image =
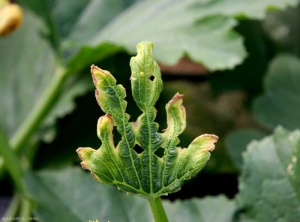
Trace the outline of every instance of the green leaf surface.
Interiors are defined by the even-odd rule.
[[[265,93],[256,100],[253,107],[255,116],[259,122],[271,129],[276,127],[277,125],[281,125],[286,128],[293,130],[294,129],[300,128],[300,112],[297,111],[300,106],[300,63],[299,59],[291,55],[279,55],[273,60],[271,64],[268,72],[265,79]]]
[[[125,88],[121,85],[117,85],[115,79],[110,73],[95,66],[91,67],[94,83],[96,87],[96,96],[98,103],[103,111],[107,113],[106,115],[101,117],[98,122],[98,136],[102,142],[102,146],[97,150],[90,148],[79,148],[77,151],[82,160],[81,164],[83,168],[90,170],[95,178],[102,182],[117,185],[118,189],[131,193],[136,193],[141,194],[151,199],[170,193],[178,191],[185,180],[189,179],[197,174],[205,165],[210,156],[210,152],[215,148],[214,144],[218,138],[216,135],[205,134],[198,137],[185,149],[175,147],[179,142],[178,137],[185,128],[186,120],[185,109],[182,105],[182,99],[183,95],[177,93],[166,105],[167,119],[168,128],[162,133],[158,133],[158,124],[154,122],[156,115],[156,110],[154,106],[162,90],[162,81],[159,67],[152,57],[152,43],[148,42],[140,42],[137,47],[138,55],[132,58],[130,62],[132,74],[130,78],[132,87],[132,94],[135,101],[142,113],[135,122],[129,122],[129,116],[126,112],[127,103],[124,99],[126,95]],[[116,147],[113,140],[112,130],[115,125],[117,130],[122,136],[121,140]],[[164,153],[162,158],[157,156],[155,152],[161,147]],[[138,145],[144,151],[137,153],[134,149],[134,145]]]
[[[204,65],[211,70],[228,68],[232,68],[243,60],[246,54],[242,44],[242,38],[231,29],[237,24],[234,19],[216,14],[204,13],[202,16],[201,10],[197,11],[193,10],[192,4],[196,1],[179,1],[175,2],[167,0],[161,1],[146,1],[138,2],[123,13],[97,33],[89,44],[97,45],[103,42],[111,42],[125,47],[128,52],[134,53],[136,42],[143,40],[147,40],[151,41],[156,45],[157,49],[153,55],[158,61],[169,64],[173,64],[186,54],[192,59]]]
[[[227,15],[240,17],[240,16],[249,18],[254,19],[262,19],[266,16],[266,12],[271,9],[285,9],[289,6],[296,6],[300,0],[245,0],[241,1],[237,0],[210,0],[208,1],[200,1],[195,4],[195,10],[202,10],[206,13],[217,13]]]
[[[0,125],[10,138],[11,137],[28,115],[44,90],[47,86],[55,72],[57,65],[54,54],[51,48],[45,40],[40,34],[42,30],[45,30],[38,18],[25,10],[24,21],[21,27],[12,34],[4,38],[0,38],[0,55],[1,59],[0,66],[0,99],[1,103],[0,110]]]
[[[195,198],[187,200],[182,200],[184,201],[177,200],[174,202],[164,201],[164,205],[167,213],[169,221],[174,222],[184,222],[182,221],[191,222],[195,221],[202,222],[230,222],[234,221],[234,215],[236,211],[236,207],[234,201],[227,199],[224,195],[220,195],[215,197],[206,197],[202,199],[197,199]]]
[[[71,72],[75,72],[81,70],[82,70],[88,66],[90,66],[90,64],[98,62],[121,51],[123,51],[123,48],[109,43],[103,43],[96,47],[86,46],[84,46],[76,53],[74,55],[67,63],[68,70]]]
[[[5,131],[10,139],[20,127],[20,126],[33,110],[54,76],[61,69],[60,59],[60,37],[54,20],[53,3],[42,0],[38,2],[32,1],[22,1],[21,4],[24,8],[24,23],[16,32],[9,36],[0,39],[0,54],[1,60],[0,67],[1,89],[0,98],[2,105],[0,108],[0,115],[4,117],[0,119],[0,125]],[[87,75],[71,75],[62,87],[63,89],[50,111],[39,130],[37,139],[41,138],[45,141],[49,142],[53,140],[55,133],[54,125],[56,118],[61,117],[73,110],[74,106],[73,99],[91,89],[92,83],[86,80],[90,78],[90,74],[86,73]],[[97,51],[97,55],[92,60],[89,53],[84,47],[79,57],[74,57],[70,62],[73,69],[67,69],[68,73],[73,73],[84,68],[86,64],[92,61],[99,60],[115,52],[119,49],[114,46],[102,43],[102,47],[93,49]],[[28,9],[35,12],[42,17],[40,17],[32,14]],[[65,15],[67,20],[69,17]]]
[[[65,42],[69,42],[84,43],[89,41],[95,34],[109,23],[123,11],[129,6],[139,0],[112,0],[108,1],[90,0],[92,1],[79,0],[75,1],[71,0],[67,0],[63,1],[57,1],[55,5],[54,12],[55,17],[58,24],[60,28],[60,32]],[[70,7],[72,8],[70,11]]]
[[[10,35],[0,39],[0,55],[1,59],[0,68],[1,71],[0,76],[1,79],[0,84],[1,89],[0,98],[2,104],[0,108],[0,116],[5,117],[0,119],[0,125],[10,138],[16,131],[28,116],[53,78],[61,68],[56,59],[55,53],[46,38],[41,35],[47,30],[38,17],[37,17],[25,9],[25,20],[22,26],[17,31]],[[44,121],[40,129],[40,134],[45,140],[49,141],[53,139],[53,126],[57,117],[61,117],[75,108],[73,102],[75,97],[82,94],[91,88],[92,84],[87,82],[85,76],[71,76],[64,84],[61,96],[51,109],[50,113]]]
[[[295,222],[299,220],[300,216],[300,187],[299,172],[300,134],[299,130],[292,132],[287,131],[279,126],[275,131],[273,135],[267,137],[260,141],[250,143],[244,155],[244,162],[243,173],[241,178],[239,187],[240,193],[237,198],[240,209],[245,210],[245,217],[257,221],[284,221]]]
[[[182,56],[187,55],[192,59],[202,64],[211,70],[231,69],[242,62],[246,55],[241,36],[234,32],[233,28],[238,23],[233,17],[241,16],[258,19],[264,18],[267,9],[284,9],[288,6],[294,6],[299,0],[280,0],[274,1],[270,0],[254,1],[223,0],[219,1],[213,0],[199,2],[195,0],[181,1],[174,2],[170,0],[156,1],[119,0],[107,1],[99,1],[95,0],[87,2],[83,0],[73,1],[69,0],[49,2],[45,0],[38,4],[30,0],[26,4],[44,19],[51,30],[49,35],[56,49],[63,52],[64,57],[73,60],[73,56],[82,58],[87,55],[97,58],[101,53],[96,48],[103,48],[102,44],[114,44],[116,48],[125,49],[130,53],[134,53],[136,43],[145,40],[153,41],[158,49],[155,53],[155,58],[161,62],[171,64],[176,63]],[[84,60],[68,63],[70,68],[77,63],[81,68],[89,63]],[[112,49],[111,54],[116,53]]]
[[[266,133],[263,132],[256,129],[251,128],[245,129],[244,129],[233,131],[227,135],[225,141],[226,147],[236,168],[241,171],[243,163],[242,158],[242,154],[246,149],[247,145],[252,141],[255,140],[259,140],[266,136]]]
[[[103,1],[93,0],[89,1],[81,0],[52,1],[46,0],[41,0],[37,2],[34,0],[22,1],[22,5],[31,10],[41,18],[49,29],[49,33],[45,33],[55,49],[57,54],[62,57],[68,68],[68,71],[75,72],[82,70],[91,64],[99,61],[122,50],[122,47],[104,42],[100,45],[96,47],[92,47],[87,44],[92,37],[126,8],[135,2],[134,0],[121,0]]]
[[[232,68],[242,62],[246,55],[242,42],[242,37],[232,30],[237,23],[233,16],[243,15],[252,18],[261,19],[264,17],[266,9],[271,7],[283,9],[289,5],[296,5],[297,0],[283,0],[275,1],[267,0],[254,2],[249,0],[245,1],[230,0],[214,1],[216,0],[198,2],[194,0],[176,2],[169,0],[161,1],[143,1],[135,4],[119,16],[112,22],[107,25],[92,39],[91,44],[98,44],[105,41],[124,46],[129,53],[134,53],[135,43],[145,39],[153,42],[158,48],[154,55],[158,61],[169,64],[175,64],[182,56],[186,54],[192,59],[202,64],[210,70],[216,70]]]
[[[27,173],[25,181],[25,186],[27,191],[36,203],[35,215],[42,221],[66,221],[79,222],[98,219],[100,221],[122,221],[126,222],[137,221],[142,221],[148,218],[152,218],[152,215],[146,199],[139,197],[128,196],[118,191],[113,187],[100,184],[93,179],[90,175],[77,168],[70,168],[68,169],[42,172],[37,175],[31,173]]]
[[[153,221],[153,217],[149,206],[146,199],[139,196],[133,196],[117,191],[115,187],[100,184],[88,174],[77,168],[68,168],[63,170],[43,171],[37,174],[28,172],[25,180],[26,188],[32,199],[36,203],[34,213],[41,221],[64,221],[81,222],[90,220],[109,221],[135,222],[146,221]],[[175,222],[179,221],[220,222],[232,221],[230,220],[235,210],[235,203],[222,196],[210,197],[202,199],[195,199],[171,202],[167,200],[163,201],[165,207],[170,220]]]
[[[106,42],[104,42],[96,47],[93,47],[88,44],[89,40],[100,30],[104,27],[129,6],[135,2],[135,0],[115,0],[105,1],[93,0],[89,1],[81,0],[78,1],[68,0],[66,1],[57,1],[53,9],[53,13],[55,21],[58,26],[62,41],[61,42],[61,47],[67,60],[67,66],[69,70],[74,71],[82,70],[91,64],[97,62],[114,54],[122,50],[124,49],[118,45],[114,45]]]

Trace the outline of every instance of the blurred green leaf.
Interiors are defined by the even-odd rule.
[[[77,168],[67,168],[67,169],[52,171],[45,171],[35,174],[28,172],[25,180],[26,188],[36,203],[35,216],[39,217],[39,221],[85,221],[98,219],[100,221],[129,221],[127,222],[153,221],[153,217],[149,206],[146,199],[139,196],[129,196],[124,193],[119,191],[114,187],[98,183],[88,174]],[[222,222],[229,221],[235,210],[235,204],[223,196],[217,197],[210,197],[202,199],[193,199],[182,202],[177,201],[173,203],[169,201],[163,201],[166,208],[167,213],[170,217],[170,221],[185,221]],[[217,207],[218,213],[215,212]]]
[[[200,1],[195,3],[195,10],[201,9],[207,13],[217,13],[234,16],[241,17],[246,17],[252,19],[263,19],[266,15],[267,9],[284,9],[290,6],[296,6],[299,0],[245,0],[241,1],[237,0],[210,0],[208,1]]]
[[[256,221],[297,221],[300,217],[300,182],[299,178],[300,166],[300,130],[292,132],[287,131],[281,127],[278,127],[273,135],[266,137],[260,141],[251,142],[248,147],[244,155],[244,160],[243,173],[241,178],[239,187],[240,193],[237,198],[238,206],[245,211],[245,216]]]
[[[170,0],[154,1],[123,0],[101,1],[94,0],[87,2],[83,0],[75,1],[56,1],[52,2],[45,0],[38,4],[31,0],[26,4],[42,17],[49,26],[54,34],[50,34],[54,43],[60,41],[62,50],[65,58],[77,57],[82,54],[82,58],[88,56],[97,58],[99,54],[98,48],[102,49],[102,44],[114,44],[118,51],[123,48],[133,54],[137,43],[143,40],[151,41],[156,45],[155,58],[161,62],[169,64],[173,64],[186,54],[192,59],[202,64],[211,70],[231,69],[242,62],[246,55],[243,45],[242,37],[232,30],[237,23],[233,17],[242,16],[261,20],[265,15],[265,11],[269,8],[285,9],[288,5],[294,6],[299,0],[279,0],[275,2],[270,0],[241,2],[236,0],[225,0],[219,1],[213,0],[201,2],[193,0],[174,2]],[[92,62],[85,59],[75,62],[70,62],[69,67],[79,63],[81,68]],[[112,50],[109,55],[116,52]]]
[[[164,206],[166,210],[168,217],[169,221],[174,222],[184,222],[182,221],[191,222],[195,221],[204,222],[231,222],[235,220],[233,220],[236,209],[235,202],[231,200],[229,200],[223,195],[212,197],[206,197],[202,199],[198,199],[194,198],[187,200],[182,201],[178,200],[174,202],[164,201]]]
[[[249,55],[242,64],[238,66],[233,70],[227,70],[220,72],[216,72],[211,74],[209,80],[212,87],[215,93],[219,94],[230,91],[236,91],[238,90],[246,93],[245,103],[247,107],[252,103],[253,99],[263,91],[262,82],[263,77],[266,72],[268,65],[269,61],[272,57],[274,53],[272,47],[270,47],[270,41],[265,34],[260,22],[261,21],[246,20],[242,20],[236,28],[236,31],[243,36],[244,40],[244,44]]]
[[[54,52],[46,39],[40,34],[47,30],[38,17],[25,10],[25,19],[23,25],[15,32],[11,35],[0,39],[0,55],[1,59],[0,68],[1,71],[0,76],[0,99],[2,104],[0,108],[0,116],[5,117],[0,119],[0,125],[10,138],[13,135],[27,117],[37,103],[45,89],[48,85],[52,78],[60,67],[58,63]],[[50,130],[53,126],[56,118],[64,115],[69,112],[74,108],[73,99],[77,96],[85,92],[92,87],[91,82],[87,83],[85,76],[72,76],[66,82],[63,87],[64,88],[58,101],[52,108],[50,113],[40,128],[43,136],[49,140],[53,139],[53,135],[49,135]],[[90,73],[87,76],[90,81]]]
[[[135,4],[123,13],[111,23],[106,26],[91,41],[92,44],[98,44],[104,41],[112,42],[116,44],[124,46],[130,53],[134,53],[135,45],[137,41],[146,40],[152,41],[157,48],[154,55],[158,61],[169,64],[175,64],[185,53],[192,59],[202,64],[210,70],[215,70],[232,68],[244,60],[246,53],[243,46],[241,37],[231,29],[238,23],[231,16],[243,15],[251,18],[262,19],[265,14],[265,10],[270,7],[279,8],[284,8],[288,5],[294,5],[299,1],[295,0],[281,0],[275,2],[270,0],[258,1],[254,3],[251,1],[242,2],[234,0],[210,1],[199,2],[194,0],[176,2],[169,0],[162,1],[143,1]],[[220,16],[227,15],[228,17]]]
[[[123,51],[123,48],[109,43],[103,43],[96,47],[84,46],[80,49],[80,52],[76,53],[68,62],[68,70],[71,72],[75,72],[79,70],[83,70],[85,67],[89,66],[94,63],[98,62],[121,51]]]
[[[49,142],[53,140],[55,135],[56,134],[51,131],[51,127],[55,131],[53,128],[56,122],[56,119],[62,117],[71,112],[75,109],[75,103],[74,99],[79,96],[84,94],[90,90],[94,88],[91,82],[91,78],[90,73],[86,72],[86,74],[73,76],[69,77],[64,84],[63,88],[57,101],[53,106],[48,115],[43,122],[44,126],[41,130],[43,137],[44,141]]]
[[[231,18],[209,13],[201,14],[201,10],[197,11],[193,10],[192,5],[193,1],[179,1],[175,2],[167,0],[161,1],[143,1],[135,4],[102,29],[94,37],[89,43],[96,46],[102,42],[111,42],[125,47],[130,53],[134,53],[136,43],[142,40],[152,41],[155,45],[154,56],[158,61],[169,64],[173,64],[186,54],[192,59],[203,64],[211,70],[231,68],[238,64],[242,61],[246,54],[244,50],[241,37],[231,29],[236,25],[236,21]]]
[[[238,170],[241,170],[243,162],[242,161],[242,154],[246,149],[247,145],[253,140],[258,140],[263,138],[263,137],[267,135],[261,131],[251,128],[247,128],[249,129],[243,129],[230,132],[226,137],[225,140],[226,147],[231,158],[235,166]]]
[[[25,180],[26,188],[38,205],[34,214],[42,221],[70,221],[74,222],[79,221],[85,221],[98,219],[100,221],[145,221],[151,221],[152,215],[146,199],[140,197],[130,196],[130,197],[120,192],[116,188],[109,186],[100,184],[93,179],[90,174],[84,172],[79,168],[71,168],[58,171],[45,171],[35,175],[31,173],[28,173]]]
[[[300,128],[300,112],[296,111],[300,109],[300,63],[299,59],[291,55],[278,55],[272,62],[270,66],[269,70],[265,79],[265,93],[257,99],[254,103],[254,113],[259,122],[271,129],[276,127],[277,125],[281,125],[289,129],[293,129]]]
[[[123,11],[128,7],[139,0],[112,0],[108,1],[98,0],[92,0],[88,1],[84,0],[75,1],[71,0],[66,0],[64,1],[57,1],[55,5],[54,12],[55,17],[58,24],[59,24],[60,32],[65,41],[69,41],[79,43],[86,43],[103,28],[108,24]]]
[[[0,38],[0,55],[1,59],[0,66],[1,73],[0,74],[0,99],[1,103],[0,110],[0,126],[2,127],[9,137],[11,137],[28,115],[53,76],[58,66],[55,60],[55,56],[51,48],[45,40],[40,34],[41,30],[45,30],[38,18],[25,10],[24,21],[21,27],[12,34],[4,38]]]
[[[49,30],[46,34],[49,40],[55,48],[57,54],[62,57],[68,68],[68,71],[73,72],[79,71],[94,63],[121,51],[122,47],[103,42],[102,44],[96,47],[92,47],[86,44],[95,34],[112,20],[126,8],[136,1],[134,0],[121,0],[103,1],[93,0],[89,1],[83,0],[71,1],[73,0],[59,1],[39,0],[38,2],[34,0],[21,1],[22,5],[23,5],[31,10],[43,20]]]
[[[290,8],[284,11],[273,11],[269,13],[266,18],[263,22],[263,26],[264,30],[270,37],[274,43],[276,47],[276,51],[295,54],[299,56],[300,54],[300,41],[299,43],[300,35],[299,29],[300,23],[300,4],[297,8]]]

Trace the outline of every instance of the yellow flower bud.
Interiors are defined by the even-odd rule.
[[[22,10],[20,6],[16,4],[7,4],[0,8],[0,36],[4,36],[9,34],[19,27],[21,25],[23,18],[23,14]]]

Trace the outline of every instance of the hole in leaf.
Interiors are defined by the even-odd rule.
[[[155,77],[152,75],[150,78],[151,81],[153,81]]]
[[[160,158],[162,158],[164,155],[164,149],[163,148],[159,148],[153,153]]]
[[[144,151],[139,145],[135,145],[134,148],[133,148],[136,153],[140,154]]]
[[[121,135],[120,134],[117,130],[117,127],[114,127],[113,130],[113,137],[114,145],[117,146],[121,139]]]

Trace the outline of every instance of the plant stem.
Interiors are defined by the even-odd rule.
[[[1,128],[0,131],[0,153],[4,159],[1,161],[3,169],[5,165],[14,183],[18,190],[22,192],[23,190],[22,181],[21,181],[23,173],[23,169],[20,162],[17,157],[15,152],[11,148],[8,143],[6,136],[2,130]]]
[[[49,85],[44,92],[40,98],[37,104],[29,115],[10,140],[10,144],[12,148],[18,152],[21,148],[28,140],[33,133],[35,132],[50,110],[60,92],[62,86],[64,82],[65,77],[67,76],[65,70],[61,67],[53,77]]]
[[[28,142],[29,138],[33,135],[49,112],[61,90],[63,84],[65,80],[68,75],[64,68],[59,68],[53,77],[50,83],[40,98],[38,102],[29,115],[18,129],[18,130],[12,137],[9,142],[11,148],[17,153],[18,153],[23,146]],[[3,162],[0,158],[0,176],[3,171]]]
[[[29,200],[26,196],[23,195],[22,200],[20,212],[20,216],[22,219],[22,217],[26,218],[30,217],[31,213],[31,204]]]
[[[10,202],[8,207],[5,212],[3,216],[4,218],[8,217],[12,217],[16,216],[19,206],[20,202],[21,198],[20,200],[20,195],[17,193],[15,193],[11,201]],[[3,221],[5,220],[0,220]]]
[[[154,199],[148,199],[149,203],[151,207],[152,211],[155,221],[156,222],[168,222],[168,219],[166,214],[160,197],[158,197]]]

